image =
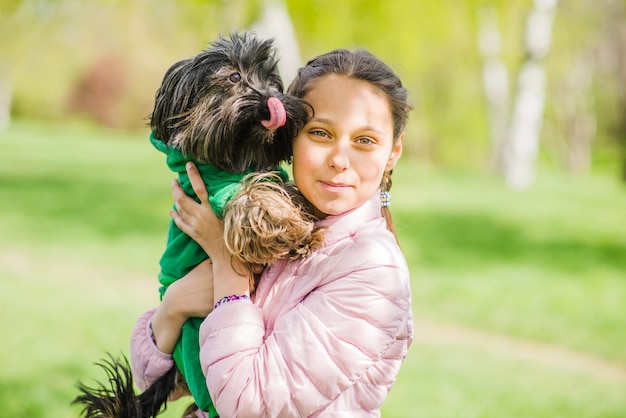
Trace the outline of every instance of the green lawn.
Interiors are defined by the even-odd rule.
[[[570,178],[542,171],[533,189],[513,192],[486,174],[420,167],[419,163],[404,160],[395,172],[392,208],[400,240],[411,268],[416,337],[399,377],[383,409],[383,417],[430,418],[469,417],[626,417],[626,187],[605,176]],[[94,364],[108,352],[128,354],[129,332],[137,316],[158,301],[156,274],[169,219],[171,175],[159,153],[151,149],[146,133],[122,134],[78,124],[53,125],[18,122],[0,136],[0,323],[0,417],[78,417],[79,408],[68,405],[77,394],[76,382],[103,378]],[[174,402],[164,417],[178,417],[186,402]]]

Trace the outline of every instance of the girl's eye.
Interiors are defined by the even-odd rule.
[[[236,72],[229,75],[228,80],[231,84],[235,84],[241,81],[241,77],[240,73]]]
[[[357,139],[357,143],[366,145],[374,143],[374,142],[371,138],[365,137],[361,137]]]
[[[310,134],[317,136],[325,138],[327,138],[329,137],[328,133],[322,130],[314,130],[310,132],[312,133]]]

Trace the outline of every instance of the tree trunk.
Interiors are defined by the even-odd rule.
[[[550,47],[553,14],[558,0],[534,0],[535,8],[528,18],[526,32],[526,44],[527,58],[518,76],[517,92],[510,122],[508,118],[509,108],[509,91],[507,71],[499,57],[500,49],[500,37],[493,12],[483,12],[480,16],[479,46],[484,61],[483,78],[489,111],[493,149],[492,160],[495,167],[503,176],[508,185],[515,188],[526,188],[532,183],[539,144],[539,136],[543,119],[545,88],[545,73],[542,62]]]
[[[479,49],[484,61],[482,76],[488,110],[492,144],[491,165],[499,172],[504,172],[504,148],[507,141],[509,122],[508,118],[509,106],[509,81],[506,67],[500,58],[501,48],[501,38],[496,19],[496,15],[493,9],[485,9],[479,12]]]
[[[514,188],[526,188],[532,183],[539,144],[539,136],[542,125],[545,96],[545,71],[541,62],[550,49],[553,14],[558,0],[534,0],[535,8],[528,19],[526,37],[527,59],[523,66],[519,75],[517,95],[513,111],[510,134],[504,154],[504,176],[508,185]]]
[[[592,85],[594,66],[590,52],[579,53],[571,68],[558,83],[558,87],[555,91],[556,98],[555,115],[558,131],[553,138],[557,145],[558,156],[569,172],[575,173],[588,172],[591,167],[592,142],[596,133],[597,123],[595,114],[588,98]]]
[[[291,83],[301,65],[301,59],[299,46],[288,10],[284,0],[265,0],[262,14],[260,18],[254,23],[250,29],[255,32],[261,37],[274,39],[274,45],[278,51],[280,59],[279,62],[279,70],[282,77],[285,88]]]
[[[626,16],[626,11],[623,2],[613,1],[609,5],[609,9],[612,19],[610,25],[613,30],[608,35],[613,41],[613,45],[616,63],[616,71],[618,79],[618,84],[620,88],[619,95],[619,106],[621,114],[624,115],[626,111]],[[626,183],[626,118],[622,117],[619,122],[616,131],[620,145],[621,143],[622,168],[621,179]]]
[[[10,78],[8,74],[0,69],[0,131],[4,131],[9,127],[11,119],[12,88],[12,84]]]

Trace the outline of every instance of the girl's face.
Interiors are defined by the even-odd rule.
[[[315,80],[305,98],[313,107],[315,115],[296,136],[293,145],[293,175],[295,183],[303,194],[315,207],[320,218],[330,215],[337,215],[362,205],[378,190],[384,172],[393,169],[402,152],[402,137],[393,143],[393,122],[389,102],[383,93],[370,83],[340,75],[330,74]]]

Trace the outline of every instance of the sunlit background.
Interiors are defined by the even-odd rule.
[[[0,0],[0,336],[0,417],[78,417],[81,408],[68,405],[77,394],[76,383],[103,377],[93,364],[108,352],[128,354],[128,334],[138,314],[158,302],[156,271],[164,244],[171,199],[167,166],[148,143],[147,119],[163,74],[173,62],[196,54],[220,34],[243,28],[274,39],[281,57],[281,71],[286,85],[308,59],[335,48],[366,48],[393,67],[410,91],[413,107],[402,160],[394,175],[392,212],[412,274],[416,337],[400,375],[382,411],[384,417],[626,417],[626,27],[626,0],[223,0],[219,1],[111,0]],[[164,416],[179,417],[187,402],[174,402]]]

